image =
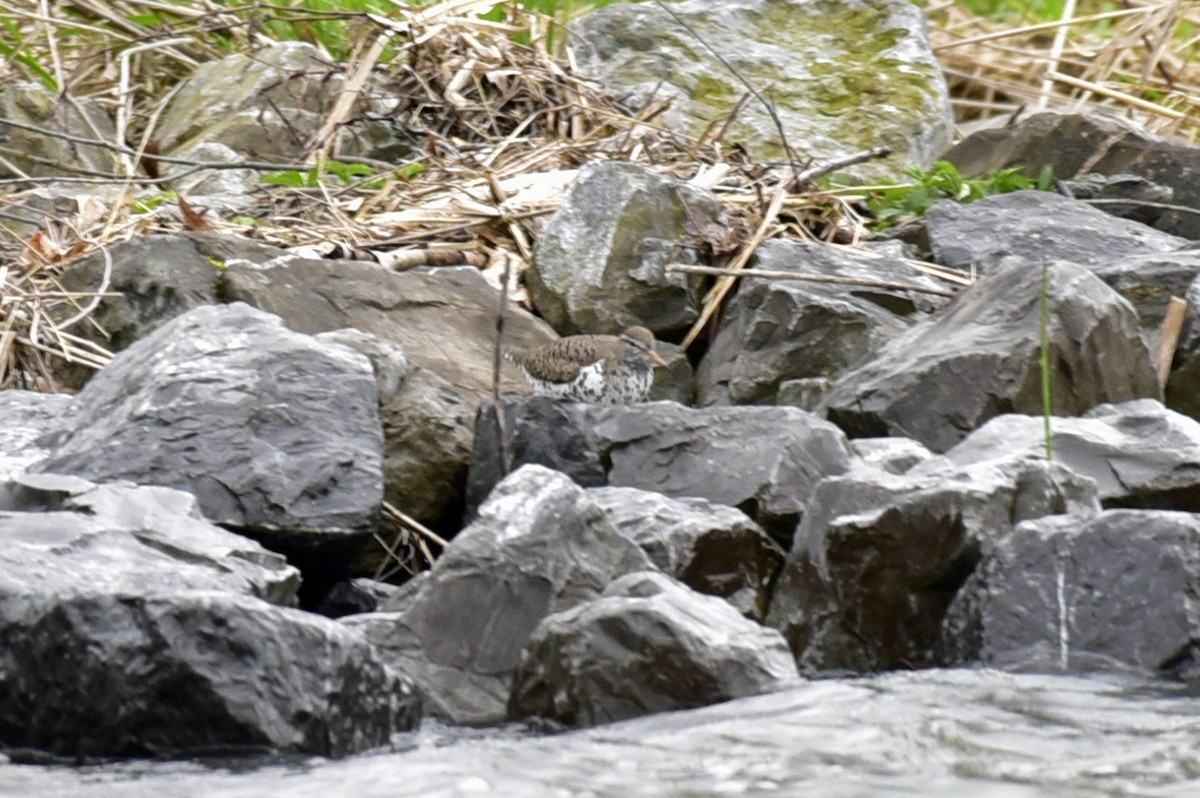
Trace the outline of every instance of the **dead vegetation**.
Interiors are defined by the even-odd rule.
[[[761,241],[779,235],[852,247],[867,234],[851,194],[821,191],[812,182],[794,183],[795,171],[815,165],[754,163],[720,139],[728,120],[717,120],[700,140],[689,139],[661,125],[665,104],[629,109],[577,73],[553,21],[512,7],[501,22],[481,19],[494,0],[451,0],[419,9],[398,2],[389,16],[316,14],[258,3],[235,9],[200,2],[174,8],[170,28],[141,26],[139,12],[162,11],[163,4],[139,0],[75,0],[66,12],[47,0],[0,1],[0,10],[22,35],[19,55],[0,62],[0,81],[39,79],[65,88],[64,103],[83,97],[96,101],[114,118],[120,139],[104,143],[120,156],[124,173],[77,175],[79,183],[115,186],[120,193],[80,201],[73,213],[55,215],[34,232],[17,232],[23,199],[49,179],[17,178],[0,182],[0,386],[55,390],[47,358],[58,357],[101,367],[109,353],[74,334],[97,297],[64,291],[57,278],[66,264],[135,236],[186,229],[209,229],[290,247],[374,257],[396,268],[438,262],[475,263],[496,283],[509,266],[515,299],[531,246],[580,165],[597,158],[638,162],[713,191],[726,207],[726,226],[698,231],[680,246],[699,247],[725,268],[741,268]],[[934,45],[950,82],[959,121],[967,123],[1041,110],[1102,106],[1159,132],[1193,140],[1200,129],[1196,63],[1198,6],[1177,2],[1126,2],[1120,10],[1092,14],[1098,3],[1067,3],[1071,18],[1058,23],[1003,27],[967,13],[955,2],[929,6]],[[237,215],[194,208],[181,195],[156,204],[132,201],[171,188],[171,177],[160,177],[167,160],[156,154],[155,124],[174,91],[198,64],[232,52],[252,52],[270,42],[271,25],[283,22],[319,41],[320,24],[347,22],[346,88],[298,163],[260,168],[311,170],[321,178],[314,187],[262,186],[251,211]],[[419,138],[419,153],[409,164],[370,164],[374,174],[358,180],[333,180],[325,169],[340,159],[337,131],[354,123],[355,100],[377,76],[408,102],[403,117]],[[694,340],[736,278],[718,276],[701,320],[686,339]],[[552,30],[558,46],[546,46]]]

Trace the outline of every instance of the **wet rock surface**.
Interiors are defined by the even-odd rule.
[[[202,307],[174,319],[124,351],[76,397],[56,434],[49,456],[34,466],[39,471],[77,475],[96,481],[126,480],[189,490],[208,519],[263,535],[342,536],[367,533],[378,516],[382,492],[380,462],[382,446],[376,384],[368,358],[341,345],[320,345],[311,337],[286,330],[276,317],[241,304]]]
[[[544,617],[596,596],[620,575],[653,567],[640,548],[615,530],[595,501],[563,475],[539,466],[524,466],[495,487],[473,523],[461,531],[398,614],[376,618],[361,615],[359,623],[387,659],[416,679],[430,712],[458,723],[496,723],[504,719],[509,683],[530,635]]]
[[[912,438],[936,452],[945,451],[993,416],[1010,412],[1036,414],[1042,411],[1040,309],[1043,281],[1041,265],[1017,260],[980,279],[939,312],[898,337],[840,376],[824,402],[827,417],[854,437],[899,435]],[[1098,404],[1159,396],[1157,380],[1130,305],[1086,269],[1068,262],[1050,264],[1046,295],[1050,303],[1049,354],[1054,413],[1065,416],[1082,414]]]
[[[781,636],[744,618],[724,602],[691,591],[661,573],[633,573],[614,581],[600,597],[544,619],[533,633],[514,678],[508,708],[510,716],[547,718],[572,726],[590,726],[661,711],[707,705],[749,695],[778,691],[799,682],[795,664]]]
[[[178,490],[121,483],[95,484],[71,475],[32,474],[0,482],[0,701],[0,739],[6,747],[28,747],[67,757],[187,756],[216,751],[277,749],[336,757],[385,744],[393,732],[412,728],[420,721],[420,706],[407,679],[385,667],[364,638],[339,624],[293,609],[300,575],[281,556],[202,519],[195,497]]]
[[[788,243],[809,221],[791,197],[755,238],[758,206],[717,201],[712,191],[764,143],[755,102],[731,115],[722,75],[655,4],[617,4],[572,27],[577,53],[604,85],[647,111],[646,125],[730,124],[704,133],[696,172],[663,166],[654,147],[595,139],[588,163],[541,160],[528,173],[546,194],[531,204],[512,181],[463,188],[461,199],[482,222],[448,230],[443,259],[409,251],[408,209],[364,221],[393,258],[333,239],[287,252],[261,227],[242,236],[195,232],[115,242],[62,275],[75,298],[105,291],[90,318],[54,317],[81,347],[111,347],[117,359],[93,377],[79,364],[24,364],[16,384],[61,385],[79,395],[0,394],[0,749],[16,757],[195,756],[232,750],[333,757],[405,742],[423,713],[454,724],[588,725],[775,692],[803,746],[771,749],[779,730],[759,716],[753,730],[775,769],[814,749],[842,766],[859,760],[828,730],[899,725],[874,713],[891,690],[814,680],[804,707],[784,697],[806,675],[977,664],[1007,670],[1129,672],[1194,681],[1200,433],[1197,393],[1200,287],[1194,237],[1195,150],[1159,146],[1095,120],[1033,117],[989,138],[1002,160],[1049,142],[1055,166],[1109,165],[1102,173],[1062,175],[1074,197],[1023,191],[966,206],[946,204],[892,239],[845,246],[859,232],[829,227],[830,242]],[[799,157],[819,163],[887,141],[897,154],[851,168],[860,177],[928,164],[950,137],[948,105],[915,5],[695,0],[671,7],[772,93]],[[250,159],[301,160],[324,148],[395,163],[439,136],[403,127],[434,116],[347,74],[310,45],[291,43],[207,63],[165,104],[156,146],[239,168],[200,171],[171,185],[215,221],[259,210]],[[564,333],[613,331],[640,322],[659,334],[653,402],[601,408],[536,397],[496,350],[530,350]],[[15,85],[0,95],[0,112],[75,134],[116,136],[100,108]],[[96,212],[76,183],[58,182],[21,196],[15,238],[32,252],[65,257],[35,227]],[[704,764],[699,791],[797,793],[792,781],[731,771],[724,742]],[[750,240],[755,255],[705,329],[691,333],[715,281],[671,266],[739,264]],[[882,762],[925,776],[900,756],[925,728],[938,755],[971,734],[923,716],[910,720]],[[1164,392],[1150,356],[1173,296],[1191,302]],[[656,749],[628,755],[654,771],[691,716],[663,716]],[[1195,774],[1186,733],[1144,770]],[[363,796],[422,783],[419,765],[360,786]],[[81,144],[59,160],[104,173],[121,162]],[[994,694],[1013,676],[922,673],[933,685],[986,677]],[[494,786],[468,762],[454,794]],[[55,138],[4,130],[13,144],[61,149]],[[571,793],[606,791],[622,769],[604,760],[605,774]],[[519,243],[519,258],[480,232],[496,224]],[[501,315],[497,267],[508,264],[516,281]],[[843,725],[812,719],[840,700]],[[771,279],[753,269],[821,277],[825,281]],[[344,99],[345,125],[322,132]],[[1144,197],[1180,204],[1149,212]],[[847,792],[837,777],[816,795]],[[1044,355],[1052,402],[1041,393]]]
[[[1200,653],[1197,649],[1197,584],[1200,579],[1200,520],[1191,512],[1112,510],[1091,518],[1051,517],[1024,522],[996,545],[955,599],[946,616],[943,629],[948,663],[975,662],[1008,670],[1051,672],[1086,672],[1127,669],[1145,673],[1195,679],[1200,673]]]

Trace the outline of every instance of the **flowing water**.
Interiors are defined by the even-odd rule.
[[[1118,678],[1015,675],[981,669],[886,674],[879,677],[816,681],[787,692],[552,736],[536,735],[514,729],[463,730],[427,722],[419,732],[401,738],[395,750],[334,761],[315,759],[266,763],[135,762],[80,768],[0,764],[0,796],[39,798],[259,798],[363,798],[501,796],[517,798],[596,797],[804,796],[811,798],[918,796],[922,798],[1097,798],[1103,796],[1200,796],[1200,698],[1183,685]]]

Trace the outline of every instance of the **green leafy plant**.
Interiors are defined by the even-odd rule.
[[[163,204],[170,202],[175,202],[178,198],[176,192],[172,191],[165,191],[149,196],[133,199],[130,203],[130,208],[133,213],[142,214],[151,212]]]
[[[424,171],[425,167],[418,163],[406,164],[389,173],[381,175],[365,164],[325,161],[307,171],[289,170],[266,173],[260,177],[259,182],[264,185],[271,185],[295,188],[317,188],[324,183],[328,184],[334,181],[342,186],[354,185],[365,189],[379,189],[395,178],[410,180]]]
[[[866,194],[864,204],[875,220],[872,229],[881,230],[924,216],[930,207],[937,202],[948,199],[963,203],[973,202],[989,196],[1027,189],[1054,190],[1053,176],[1047,166],[1036,180],[1023,176],[1021,166],[995,170],[980,178],[966,179],[952,163],[938,160],[927,171],[912,167],[904,172],[909,182],[864,187],[858,189]],[[851,182],[842,177],[835,177],[826,184],[831,187],[849,186]]]

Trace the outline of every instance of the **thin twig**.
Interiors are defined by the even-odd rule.
[[[282,171],[289,170],[304,171],[309,169],[311,165],[303,164],[276,163],[249,161],[239,161],[235,163],[199,161],[194,159],[180,158],[162,155],[154,155],[155,160],[166,163],[171,163],[216,170],[223,169],[248,169],[258,171]],[[138,151],[132,148],[98,139],[81,137],[7,118],[0,118],[0,127],[5,125],[78,144],[100,147],[122,154],[131,155],[138,155]]]
[[[719,268],[684,264],[669,264],[664,268],[668,272],[678,272],[717,276],[726,276],[747,278],[752,277],[767,279],[790,280],[837,284],[854,285],[886,289],[911,291],[946,297],[953,297],[958,295],[953,291],[904,283],[833,275],[821,275],[771,270]]]
[[[99,304],[109,287],[113,263],[108,248],[102,244],[98,245],[104,259],[104,269],[100,287],[89,303],[82,308],[79,312],[62,322],[58,322],[55,326],[58,331],[65,331],[79,321],[91,314]]]

